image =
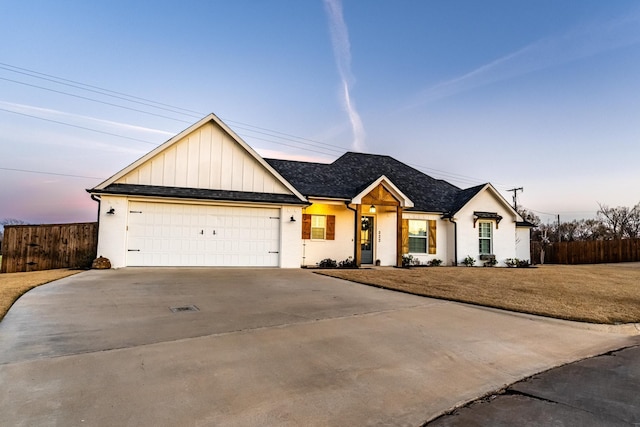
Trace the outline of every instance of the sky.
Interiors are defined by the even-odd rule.
[[[594,217],[600,205],[632,207],[640,202],[640,2],[588,0],[325,0],[145,1],[24,0],[0,4],[0,216],[38,224],[94,221],[98,204],[85,192],[212,111],[264,157],[330,162],[349,150],[390,156],[463,189],[490,181],[510,203],[513,189],[519,187],[518,204],[536,213],[545,222]]]

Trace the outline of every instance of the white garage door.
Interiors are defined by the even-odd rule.
[[[128,215],[127,258],[127,266],[279,266],[279,209],[218,206],[140,202],[130,202]]]

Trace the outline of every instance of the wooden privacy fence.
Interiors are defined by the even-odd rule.
[[[2,248],[2,265],[0,269],[0,273],[24,272],[62,268],[88,268],[96,257],[98,223],[88,223],[61,224],[49,225],[17,225],[5,226]]]
[[[545,247],[545,263],[554,264],[585,264],[608,263],[631,262],[640,262],[640,239],[623,239],[617,240],[575,241],[554,243]],[[531,247],[532,262],[537,264],[540,263],[540,256],[541,246],[539,242],[532,242]]]

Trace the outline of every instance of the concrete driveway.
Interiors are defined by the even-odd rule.
[[[418,425],[453,407],[551,367],[633,344],[635,329],[599,327],[511,313],[392,292],[314,274],[305,270],[253,269],[129,269],[89,271],[35,289],[23,296],[0,324],[0,425],[25,426],[126,426],[385,425]],[[198,311],[183,309],[195,305]]]

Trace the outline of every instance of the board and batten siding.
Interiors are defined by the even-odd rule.
[[[292,193],[280,182],[260,163],[216,124],[210,122],[199,128],[118,180],[117,183],[174,187],[181,187],[282,194]]]

